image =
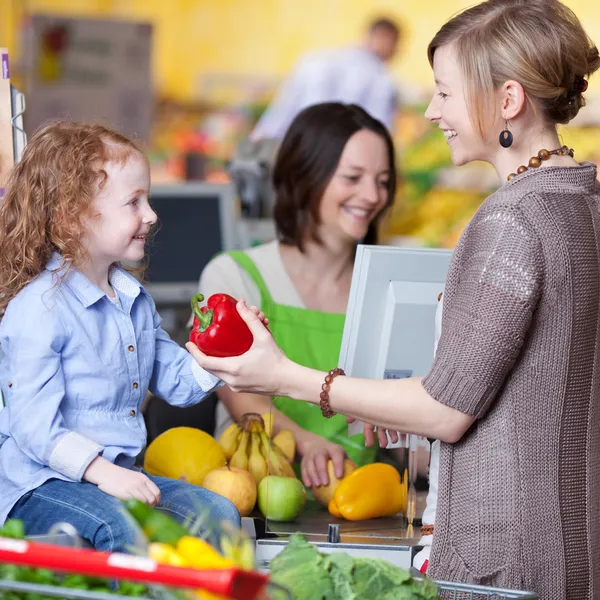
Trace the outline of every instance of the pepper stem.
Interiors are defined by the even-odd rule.
[[[199,331],[204,332],[212,323],[213,311],[209,310],[205,313],[200,310],[199,303],[203,301],[204,297],[202,293],[197,293],[192,297],[191,304],[192,311],[194,315],[198,320],[199,324]]]

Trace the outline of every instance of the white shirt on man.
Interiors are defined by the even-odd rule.
[[[367,49],[359,46],[352,46],[312,53],[301,59],[292,72],[283,82],[275,98],[257,124],[251,136],[253,140],[266,139],[282,139],[291,123],[298,113],[309,106],[325,102],[340,102],[348,104],[357,104],[373,117],[381,121],[391,131],[398,107],[398,92],[392,76],[382,60]]]

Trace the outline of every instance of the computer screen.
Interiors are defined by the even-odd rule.
[[[436,249],[420,249],[380,246],[358,245],[340,355],[340,365],[348,375],[369,378],[398,378],[425,375],[431,366],[434,352],[435,328],[435,315],[439,296],[443,289],[452,251]]]
[[[427,375],[433,361],[435,338],[435,315],[440,295],[443,291],[452,252],[447,250],[358,245],[341,348],[339,364],[350,376],[378,379],[402,378]],[[350,435],[363,432],[363,423],[357,422],[349,426]],[[389,447],[398,446],[390,443]]]
[[[147,247],[148,267],[145,277],[148,290],[156,301],[176,302],[180,299],[189,302],[189,298],[196,292],[200,274],[207,263],[219,252],[240,248],[237,232],[237,202],[233,185],[196,182],[167,185],[153,185],[150,194],[150,202],[158,217],[158,228]]]

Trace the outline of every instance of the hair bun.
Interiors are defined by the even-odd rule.
[[[587,65],[586,74],[589,76],[596,72],[600,67],[600,55],[598,49],[595,45],[591,44],[591,45],[588,51],[587,61]]]

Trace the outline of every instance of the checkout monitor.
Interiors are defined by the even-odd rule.
[[[435,338],[435,317],[439,295],[443,291],[452,251],[436,249],[421,249],[358,245],[341,348],[339,365],[348,375],[372,379],[413,377],[426,375],[433,361]],[[350,434],[362,432],[362,423],[353,423],[348,430]]]
[[[188,304],[190,299],[197,291],[198,279],[205,265],[219,252],[238,248],[236,196],[233,184],[212,184],[200,182],[168,185],[153,185],[150,194],[150,202],[158,217],[158,228],[148,246],[148,269],[146,273],[147,288],[157,304]]]

